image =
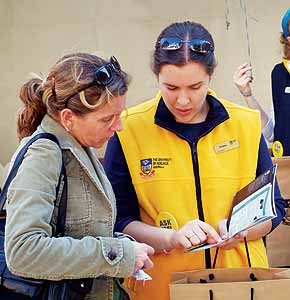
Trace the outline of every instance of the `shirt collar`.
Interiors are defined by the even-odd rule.
[[[290,60],[284,59],[283,58],[283,63],[288,72],[290,73]]]

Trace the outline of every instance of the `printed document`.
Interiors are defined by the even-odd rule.
[[[277,165],[275,165],[262,174],[242,189],[235,195],[228,220],[228,229],[229,237],[221,242],[214,244],[204,244],[192,247],[184,252],[194,252],[214,247],[226,241],[235,235],[256,225],[276,217],[276,213],[274,197],[275,178]]]

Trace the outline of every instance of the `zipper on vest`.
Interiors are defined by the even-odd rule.
[[[204,222],[204,216],[202,204],[201,189],[200,179],[199,174],[198,157],[197,152],[197,143],[200,138],[208,134],[220,124],[229,119],[228,115],[223,118],[217,121],[212,123],[211,127],[208,128],[203,134],[199,136],[197,142],[193,142],[184,136],[175,129],[173,129],[169,126],[167,126],[163,123],[161,123],[155,120],[155,124],[171,132],[172,132],[182,139],[188,142],[191,149],[192,157],[193,168],[195,180],[196,192],[196,196],[198,211],[199,219]],[[210,249],[206,249],[205,252],[205,262],[206,268],[211,268],[211,262]]]
[[[196,196],[198,211],[199,218],[201,221],[205,221],[203,209],[202,205],[201,188],[199,172],[198,158],[197,151],[197,143],[193,142],[192,145],[191,150],[192,148],[193,168],[195,181],[196,191]],[[210,249],[206,249],[205,252],[205,260],[206,268],[211,268],[211,262]]]

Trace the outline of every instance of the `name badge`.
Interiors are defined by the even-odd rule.
[[[239,148],[239,143],[237,139],[233,139],[228,141],[227,141],[214,145],[214,149],[216,153],[220,153],[232,150],[232,149]]]
[[[290,93],[290,87],[289,86],[285,88],[285,93]]]

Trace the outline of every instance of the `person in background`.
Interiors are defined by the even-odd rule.
[[[211,268],[216,249],[209,249],[193,253],[185,253],[184,250],[204,242],[210,243],[221,242],[229,236],[226,224],[234,195],[243,187],[269,168],[272,164],[265,141],[261,133],[260,116],[258,112],[232,103],[219,97],[209,88],[216,64],[214,40],[208,30],[198,23],[188,21],[171,24],[161,32],[155,44],[152,68],[159,86],[159,90],[154,98],[129,109],[124,115],[123,120],[124,129],[109,140],[105,155],[104,166],[115,193],[117,202],[117,213],[116,230],[132,235],[136,240],[149,244],[156,250],[153,256],[154,268],[148,271],[153,280],[143,285],[133,279],[125,281],[132,300],[168,300],[170,277],[172,273],[196,269]],[[242,267],[248,265],[243,239],[247,238],[253,266],[268,267],[266,251],[262,238],[280,223],[284,214],[284,203],[276,184],[275,201],[277,217],[237,235],[221,244],[217,260],[217,268]]]
[[[16,154],[29,139],[39,133],[49,132],[56,136],[60,144],[61,150],[56,143],[46,139],[39,139],[30,146],[16,176],[10,185],[7,196],[6,253],[8,267],[15,274],[25,277],[53,280],[85,278],[95,278],[89,299],[113,300],[115,277],[126,277],[143,268],[149,268],[153,265],[149,257],[154,251],[151,246],[128,239],[123,235],[115,237],[113,232],[116,215],[115,198],[112,188],[98,159],[96,149],[100,148],[115,132],[122,129],[120,115],[126,105],[126,95],[129,81],[128,76],[122,69],[114,56],[107,61],[97,56],[85,53],[74,53],[63,57],[51,68],[46,79],[33,78],[23,85],[20,92],[20,98],[24,105],[19,114],[17,123],[18,135],[21,142]],[[67,213],[65,227],[65,237],[52,238],[52,228],[51,224],[62,161],[64,161],[68,181],[67,204]]]
[[[233,80],[240,92],[244,97],[245,101],[250,108],[256,109],[260,110],[263,130],[263,133],[268,142],[277,142],[281,143],[281,154],[288,157],[290,154],[290,76],[290,9],[288,9],[282,19],[282,31],[280,37],[280,43],[282,44],[283,52],[283,61],[274,67],[271,74],[272,90],[272,104],[268,114],[264,110],[252,93],[251,84],[253,79],[251,73],[252,68],[249,64],[245,63],[236,69]]]

